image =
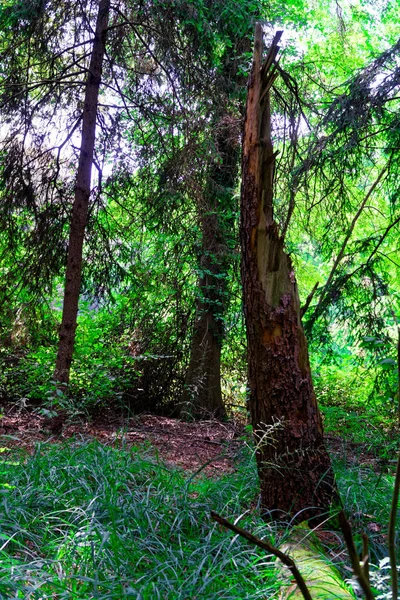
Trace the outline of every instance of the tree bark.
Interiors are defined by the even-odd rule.
[[[229,242],[234,228],[234,205],[233,190],[236,182],[239,146],[229,114],[224,114],[216,125],[217,134],[216,139],[218,159],[211,168],[209,180],[204,196],[202,205],[198,207],[202,236],[202,245],[199,266],[202,274],[199,278],[195,322],[193,332],[189,365],[186,375],[182,406],[180,412],[182,416],[199,417],[213,416],[219,418],[226,418],[226,411],[222,400],[221,381],[221,352],[224,335],[224,320],[228,299],[227,281],[232,252]]]
[[[276,77],[274,66],[280,34],[277,34],[266,59],[262,65],[262,29],[259,23],[256,29],[253,65],[249,83],[243,144],[241,208],[242,277],[248,348],[249,405],[256,444],[257,465],[260,479],[262,508],[273,518],[285,518],[289,515],[304,520],[327,511],[336,492],[330,459],[324,445],[322,423],[313,388],[306,341],[301,322],[298,290],[290,257],[284,252],[284,241],[280,236],[273,215],[273,185],[275,161],[271,136],[271,120],[269,91]]]
[[[198,418],[211,417],[224,418],[226,414],[222,398],[220,373],[222,340],[224,330],[222,308],[226,274],[222,269],[217,253],[218,217],[216,213],[203,215],[202,222],[203,235],[202,254],[200,265],[203,274],[199,279],[195,321],[192,337],[190,360],[185,380],[185,387],[180,415],[184,418]]]
[[[86,85],[82,124],[81,145],[70,228],[64,294],[62,321],[60,329],[58,350],[54,380],[60,383],[68,384],[75,340],[82,270],[82,256],[84,237],[87,219],[91,186],[91,175],[94,151],[96,123],[98,108],[99,89],[101,80],[110,7],[110,0],[101,0],[99,3],[94,40]]]
[[[207,310],[205,303],[199,300],[196,309],[196,319],[193,332],[189,365],[185,380],[185,387],[180,415],[183,418],[204,418],[209,417],[224,418],[226,414],[222,398],[220,375],[221,357],[221,337],[218,332],[219,326],[211,311]],[[199,283],[200,293],[207,284],[207,276]]]

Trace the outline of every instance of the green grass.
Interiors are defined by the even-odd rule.
[[[242,515],[240,525],[278,545],[278,528],[263,523],[253,508],[258,494],[256,468],[250,451],[244,450],[238,461],[238,471],[218,479],[207,478],[201,473],[193,477],[164,465],[151,448],[113,448],[94,441],[69,441],[60,445],[42,444],[31,457],[15,450],[1,453],[0,473],[0,599],[94,599],[105,600],[129,598],[140,600],[215,600],[275,599],[281,584],[274,560],[240,538],[220,529],[208,516],[212,509],[232,519]],[[357,544],[361,545],[360,532],[371,523],[382,525],[384,529],[370,535],[374,564],[387,555],[384,537],[393,486],[392,472],[379,473],[371,467],[350,466],[338,458],[334,464],[340,490],[348,515],[352,521]],[[383,571],[375,570],[380,578]]]
[[[361,466],[357,463],[350,467],[343,459],[334,460],[334,468],[339,489],[346,513],[350,522],[356,547],[360,557],[362,553],[362,534],[366,532],[369,542],[370,568],[370,580],[372,587],[375,591],[377,600],[390,600],[392,597],[387,538],[387,532],[394,485],[394,475],[395,465],[389,468],[385,466],[380,470],[370,466]],[[400,549],[397,544],[397,564],[400,565]],[[398,513],[397,524],[397,531],[399,531],[400,519]]]
[[[340,431],[340,447],[336,447],[333,465],[343,504],[352,524],[360,548],[362,538],[357,534],[364,531],[369,535],[372,557],[376,562],[387,555],[385,536],[387,529],[394,485],[394,478],[398,453],[400,446],[400,432],[393,421],[366,407],[362,410],[346,409],[340,406],[322,406],[325,432],[337,438]]]
[[[0,497],[1,506],[0,529],[0,599],[19,598],[40,600],[45,598],[114,599],[130,598],[143,599],[251,599],[276,597],[277,578],[273,561],[245,542],[223,531],[209,519],[209,511],[213,509],[227,515],[239,515],[246,511],[257,493],[256,472],[252,460],[245,460],[238,472],[218,480],[187,476],[176,470],[167,468],[148,451],[128,448],[116,449],[93,442],[74,442],[59,446],[41,445],[33,456],[2,455]],[[257,533],[268,536],[268,527],[249,515],[244,523]]]

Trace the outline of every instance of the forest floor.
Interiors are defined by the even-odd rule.
[[[56,420],[14,405],[3,409],[0,420],[1,494],[7,508],[2,518],[2,536],[7,535],[0,561],[0,598],[28,598],[28,587],[41,590],[40,598],[75,598],[84,600],[96,596],[100,580],[105,600],[120,600],[129,589],[136,599],[175,598],[179,600],[190,598],[277,598],[282,582],[276,565],[242,540],[232,538],[210,520],[210,510],[223,514],[241,516],[241,525],[258,535],[267,535],[273,545],[279,546],[287,533],[283,527],[266,527],[259,512],[257,472],[253,452],[251,430],[242,420],[185,422],[170,418],[146,414],[122,418],[111,410],[92,420],[65,419],[58,428]],[[326,420],[326,437],[347,515],[358,541],[364,531],[369,536],[374,578],[385,592],[378,598],[389,599],[387,568],[380,569],[380,560],[387,560],[387,525],[393,487],[397,438],[392,439],[382,430],[379,444],[372,443],[373,426],[354,428],[355,415],[347,415],[352,428],[345,428],[345,435],[333,421],[331,412],[331,421]],[[342,537],[329,526],[315,532],[329,560],[339,565],[346,579],[351,573]],[[201,587],[203,595],[196,594]]]
[[[11,408],[5,410],[0,422],[0,442],[10,449],[22,448],[31,453],[37,443],[48,442],[59,443],[71,438],[96,439],[102,443],[116,447],[124,446],[153,447],[160,458],[168,465],[177,467],[191,473],[202,472],[207,476],[216,477],[235,470],[235,458],[243,445],[249,442],[251,437],[243,422],[233,420],[223,423],[216,420],[206,420],[194,422],[184,422],[177,419],[147,414],[138,415],[129,418],[117,417],[110,411],[91,421],[86,421],[77,419],[65,422],[58,433],[52,433],[46,426],[46,418],[32,411]],[[369,450],[366,444],[352,442],[330,432],[325,435],[327,444],[332,455],[344,459],[348,465],[370,466],[380,470],[381,463],[374,452]]]
[[[203,471],[206,476],[217,476],[234,470],[234,458],[246,439],[244,425],[233,421],[224,423],[214,420],[207,420],[189,423],[170,418],[145,414],[125,419],[106,414],[90,422],[75,420],[64,424],[60,433],[53,434],[46,427],[46,419],[34,412],[11,409],[7,410],[0,421],[0,441],[10,449],[22,448],[31,453],[36,444],[49,441],[57,443],[70,438],[96,439],[102,443],[118,447],[123,444],[129,446],[152,446],[166,464],[178,467],[190,472]]]

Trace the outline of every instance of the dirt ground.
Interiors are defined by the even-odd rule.
[[[82,437],[89,440],[94,438],[105,444],[120,445],[122,441],[129,446],[152,445],[167,464],[177,466],[192,473],[200,469],[209,476],[217,476],[234,468],[234,457],[245,442],[244,426],[233,422],[223,423],[213,420],[207,420],[194,423],[188,423],[165,417],[144,414],[127,419],[117,418],[110,415],[104,415],[100,418],[91,422],[86,422],[79,420],[68,420],[55,424],[33,412],[11,410],[6,412],[0,420],[0,447],[9,448],[23,448],[29,452],[33,451],[36,443],[48,441],[58,443],[69,438]]]
[[[138,415],[128,419],[115,416],[111,411],[92,421],[88,422],[78,419],[47,419],[34,412],[25,409],[19,410],[14,407],[5,410],[0,420],[0,448],[22,448],[32,453],[36,443],[49,441],[59,443],[70,438],[96,439],[103,443],[120,446],[122,442],[130,446],[151,445],[165,462],[193,473],[200,469],[208,476],[217,476],[235,469],[234,460],[243,445],[251,442],[250,435],[246,433],[244,423],[231,421],[224,423],[214,420],[206,420],[189,423],[170,418],[146,414]],[[331,454],[346,459],[347,463],[380,468],[375,456],[359,446],[346,441],[339,437],[327,434],[325,439]]]
[[[227,422],[223,423],[213,420],[207,420],[189,423],[170,418],[145,414],[132,417],[128,419],[119,418],[110,413],[90,422],[79,420],[62,419],[60,423],[45,418],[27,410],[5,410],[0,420],[0,451],[7,453],[7,449],[21,449],[32,453],[36,444],[42,442],[61,443],[66,440],[75,438],[89,440],[96,439],[103,443],[118,447],[122,445],[152,447],[167,464],[183,469],[190,473],[201,472],[209,477],[218,477],[235,469],[235,458],[243,446],[251,443],[251,436],[246,432],[244,423]],[[326,435],[326,441],[331,455],[346,458],[346,462],[352,465],[357,464],[380,469],[377,459],[363,448],[344,440],[338,436]],[[327,546],[332,557],[337,560],[343,548],[335,533],[320,530],[318,534],[322,543]],[[380,534],[382,526],[376,522],[373,516],[365,515],[368,519],[367,531],[385,540]]]

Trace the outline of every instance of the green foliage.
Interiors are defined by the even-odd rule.
[[[347,361],[341,361],[339,365],[329,364],[321,365],[314,375],[314,381],[317,397],[322,406],[335,406],[349,409],[359,407],[365,407],[372,392],[373,379],[365,368],[356,365],[353,360]]]
[[[397,350],[396,345],[389,335],[382,332],[380,337],[374,336],[362,336],[358,342],[353,336],[353,345],[346,345],[351,334],[342,332],[342,329],[337,326],[327,330],[323,345],[320,339],[313,349],[312,355],[313,377],[317,398],[325,412],[336,423],[331,429],[336,429],[347,436],[352,427],[350,415],[360,415],[360,425],[354,427],[353,435],[358,439],[364,435],[362,428],[365,418],[377,427],[390,428],[397,418],[398,394],[397,369]]]
[[[138,377],[139,371],[135,357],[129,351],[129,336],[122,334],[117,312],[110,313],[107,309],[91,310],[89,306],[83,307],[79,322],[79,333],[75,350],[77,357],[71,376],[71,384],[67,398],[58,396],[56,384],[52,380],[55,358],[55,345],[28,346],[23,353],[18,353],[12,347],[1,350],[0,359],[2,366],[1,394],[4,400],[17,401],[22,398],[36,405],[42,403],[49,408],[66,408],[60,404],[64,401],[72,412],[90,412],[105,406],[107,402],[122,405],[121,399],[123,394]]]

